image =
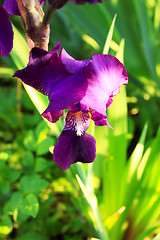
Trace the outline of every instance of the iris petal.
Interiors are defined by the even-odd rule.
[[[85,134],[81,136],[77,136],[74,132],[70,131],[63,131],[59,137],[58,142],[55,146],[53,156],[54,160],[59,167],[65,170],[69,168],[72,164],[77,162],[88,163],[93,162],[95,158],[96,149],[95,146],[95,139],[90,135],[85,133]]]
[[[6,57],[8,55],[11,50],[13,46],[13,33],[12,26],[7,13],[5,9],[0,5],[0,50],[2,57]]]
[[[18,7],[16,0],[5,0],[3,6],[6,10],[8,14],[15,15],[20,15]]]
[[[67,108],[72,105],[80,101],[84,96],[87,89],[87,84],[85,76],[83,71],[80,71],[76,73],[71,75],[64,67],[65,66],[61,63],[57,63],[46,67],[44,71],[41,74],[42,84],[49,94],[49,98],[53,111],[58,111]]]
[[[91,115],[91,119],[94,121],[95,125],[100,126],[105,126],[106,125],[112,129],[113,129],[109,124],[107,120],[107,116],[105,116],[93,110],[90,110]]]
[[[60,56],[61,58],[62,63],[64,64],[66,68],[69,72],[74,73],[80,70],[88,65],[88,64],[92,61],[87,59],[83,60],[76,60],[69,55],[65,50],[66,49],[62,48]]]
[[[64,113],[63,109],[62,111],[58,111],[56,112],[51,110],[53,109],[50,110],[49,106],[41,115],[49,121],[49,122],[56,123],[59,119]]]
[[[98,55],[93,56],[93,60],[85,69],[85,73],[88,83],[88,88],[85,96],[81,103],[86,105],[105,116],[106,114],[106,108],[107,104],[109,106],[111,102],[111,97],[112,97],[118,93],[121,85],[126,84],[128,83],[128,79],[126,70],[122,63],[117,59],[113,56],[109,55],[98,54]]]
[[[17,71],[13,76],[13,77],[17,77],[21,79],[24,83],[34,88],[40,92],[46,95],[48,95],[47,89],[45,89],[45,84],[42,83],[41,74],[43,71],[46,65],[52,63],[56,64],[59,60],[58,54],[57,51],[58,50],[60,46],[60,42],[49,52],[48,52],[42,49],[37,48],[33,48],[30,53],[29,62],[26,68]]]

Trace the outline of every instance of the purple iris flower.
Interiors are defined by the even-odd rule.
[[[0,5],[0,50],[2,57],[6,57],[8,55],[11,50],[13,46],[13,33],[12,26],[7,13],[5,9]]]
[[[15,15],[20,15],[17,4],[16,0],[5,0],[3,6],[4,7],[0,6],[0,49],[2,57],[6,57],[12,49],[13,45],[13,31],[12,27],[8,14]]]
[[[106,110],[113,101],[113,96],[120,92],[120,86],[128,83],[128,78],[126,70],[122,63],[120,63],[118,59],[110,55],[99,54],[92,57],[92,60],[87,60],[78,61],[69,56],[64,49],[61,50],[60,57],[57,52],[60,47],[60,43],[59,43],[49,52],[36,48],[32,49],[27,67],[24,69],[17,71],[14,76],[18,77],[25,83],[33,87],[42,93],[48,95],[49,99],[49,106],[41,115],[51,122],[56,122],[64,113],[64,109],[69,109],[66,115],[64,128],[58,139],[58,143],[55,145],[53,157],[58,166],[64,169],[68,169],[71,164],[78,162],[89,163],[94,161],[96,154],[95,139],[90,135],[86,133],[92,119],[96,125],[100,126],[105,125],[110,126],[107,121]]]
[[[8,14],[13,15],[20,15],[19,9],[18,8],[17,1],[15,0],[5,0],[3,6],[6,10]]]
[[[18,8],[18,6],[16,0],[5,0],[2,8],[1,4],[0,7],[0,50],[2,57],[6,57],[10,52],[12,50],[13,44],[13,31],[12,27],[8,14],[15,15],[20,15]],[[42,4],[47,0],[39,0],[40,4]]]

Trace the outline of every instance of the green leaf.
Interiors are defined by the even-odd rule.
[[[32,150],[30,151],[35,150],[36,140],[34,134],[32,130],[29,130],[26,135],[24,139],[24,146],[25,146],[27,150]]]
[[[8,173],[7,178],[8,178],[10,182],[14,182],[18,180],[22,172],[19,170],[14,170],[10,168],[9,170],[10,170]]]
[[[48,137],[42,141],[38,144],[37,143],[36,150],[36,154],[39,155],[43,155],[49,152],[49,148],[54,145],[54,140],[52,139],[54,138]]]
[[[46,169],[49,165],[49,161],[48,163],[47,160],[45,158],[39,157],[40,158],[36,158],[35,171],[37,172],[41,172]]]
[[[5,194],[9,193],[11,188],[10,185],[9,181],[2,180],[4,181],[0,182],[0,189],[1,193],[5,195]]]
[[[42,233],[35,232],[31,231],[29,231],[23,234],[19,237],[18,237],[14,240],[36,240],[34,239],[39,240],[47,240],[48,238],[43,236]]]
[[[108,53],[110,46],[113,34],[114,26],[116,18],[117,15],[115,15],[112,22],[109,32],[107,36],[107,37],[104,47],[103,52],[104,54],[108,54]]]
[[[6,151],[0,153],[0,170],[4,170],[3,169],[6,164],[6,163],[8,160],[11,154],[12,153],[4,152]]]
[[[80,187],[88,203],[90,208],[92,209],[92,213],[91,218],[99,236],[100,236],[100,239],[104,240],[108,240],[110,239],[108,235],[108,233],[104,227],[103,223],[101,219],[101,217],[99,213],[98,204],[96,196],[92,190],[93,189],[87,189],[87,188],[82,181],[78,175],[76,175],[77,180]]]
[[[26,208],[27,214],[28,214],[33,217],[35,218],[37,216],[39,209],[39,203],[37,197],[33,194],[31,193],[26,196],[25,197],[27,204]]]
[[[132,177],[134,173],[135,175],[135,171],[136,171],[142,157],[143,152],[144,148],[145,141],[147,133],[148,126],[146,125],[148,124],[145,125],[140,138],[138,143],[135,148],[130,158],[128,163],[129,165],[128,173],[127,182],[131,182],[130,181]]]
[[[48,186],[48,182],[46,180],[42,179],[40,179],[38,175],[33,175],[29,176],[26,176],[22,177],[20,181],[20,185],[19,187],[22,192],[26,194],[27,193],[33,193],[37,194],[39,193]]]
[[[4,208],[4,212],[10,214],[12,214],[13,216],[15,209],[16,211],[19,207],[21,203],[23,197],[22,193],[18,192],[14,192],[11,196],[11,197],[7,203],[5,204]]]
[[[11,68],[4,67],[0,67],[0,78],[10,78],[10,75],[11,77],[14,73],[14,70]]]
[[[27,150],[24,154],[22,161],[23,165],[27,167],[29,167],[33,166],[34,162],[34,156],[32,152],[28,151]]]
[[[12,231],[13,227],[12,222],[9,216],[5,216],[0,222],[0,234],[5,235],[7,235]]]
[[[46,138],[47,133],[48,135],[49,129],[49,128],[46,122],[45,121],[41,121],[37,126],[35,132],[36,137],[38,140],[37,141],[38,143],[42,141],[42,139],[43,141],[45,137]]]
[[[135,2],[136,11],[139,18],[138,24],[139,22],[140,31],[143,43],[143,49],[145,57],[146,62],[151,75],[155,82],[159,84],[155,69],[155,54],[153,40],[153,33],[151,30],[151,25],[149,20],[150,20],[147,9],[147,4],[142,0],[137,0],[133,1]]]
[[[103,138],[105,135],[105,143],[101,142],[101,147],[105,148],[108,157],[103,162],[103,182],[104,212],[104,214],[106,210],[106,218],[111,215],[115,213],[122,206],[121,202],[123,198],[123,187],[119,185],[123,183],[119,180],[123,178],[123,173],[126,162],[127,156],[127,122],[128,124],[127,117],[127,106],[126,89],[125,85],[120,87],[120,92],[118,95],[114,96],[114,100],[110,107],[107,110],[108,122],[114,129],[112,130],[108,128],[101,133]],[[118,55],[122,62],[124,46],[124,41],[122,40],[119,47],[118,51]],[[106,204],[110,206],[110,208],[105,208]]]

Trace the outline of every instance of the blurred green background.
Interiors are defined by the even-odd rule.
[[[5,240],[15,239],[20,240],[58,240],[87,240],[91,239],[114,240],[159,240],[160,224],[160,127],[160,0],[107,0],[100,4],[79,6],[69,3],[64,7],[56,12],[52,20],[49,50],[60,40],[62,45],[71,56],[77,59],[91,58],[95,54],[104,52],[116,56],[123,62],[128,71],[129,81],[127,87],[122,87],[119,95],[114,98],[114,102],[107,112],[109,124],[115,128],[113,130],[103,127],[94,127],[92,123],[89,132],[96,138],[97,156],[94,163],[88,165],[76,164],[66,171],[60,169],[53,161],[52,152],[58,136],[63,128],[63,123],[60,119],[57,124],[48,125],[41,117],[36,108],[41,112],[47,106],[47,99],[26,86],[26,91],[20,81],[12,77],[13,73],[18,69],[25,67],[28,61],[29,50],[25,41],[25,35],[18,16],[9,16],[14,26],[14,48],[7,58],[0,58],[0,239]],[[28,97],[28,93],[32,100]]]

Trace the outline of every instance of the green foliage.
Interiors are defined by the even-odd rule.
[[[160,35],[160,19],[159,15],[160,5],[159,1],[131,0],[112,0],[99,4],[78,6],[68,2],[65,7],[57,11],[51,24],[51,33],[49,49],[53,48],[54,44],[59,40],[68,53],[77,59],[89,58],[94,54],[102,52],[112,54],[125,64],[129,77],[129,84],[121,89],[120,94],[114,97],[114,101],[107,111],[108,120],[113,130],[103,127],[94,127],[92,123],[89,131],[96,139],[97,155],[93,164],[86,165],[78,164],[73,165],[70,170],[64,171],[58,168],[52,159],[53,148],[63,127],[61,120],[55,124],[49,124],[42,120],[38,112],[42,113],[48,104],[47,98],[26,85],[24,87],[30,97],[31,101],[22,87],[16,80],[11,78],[15,70],[25,67],[28,61],[29,51],[27,44],[22,36],[23,32],[18,18],[11,17],[14,25],[14,47],[9,57],[0,60],[0,188],[0,239],[5,240],[28,240],[71,239],[132,240],[159,239],[160,226],[159,222],[160,204],[160,180],[159,176],[160,168],[160,153],[159,149],[160,139],[159,97],[160,57],[159,39]]]

